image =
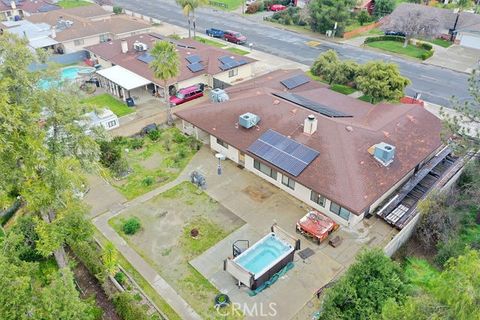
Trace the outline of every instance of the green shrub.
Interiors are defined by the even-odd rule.
[[[369,37],[364,40],[364,43],[367,43],[379,41],[392,41],[403,42],[405,41],[405,37],[390,35],[381,35],[383,36]]]
[[[122,227],[123,232],[128,235],[132,235],[136,233],[141,228],[141,224],[139,219],[135,217],[131,217],[125,221]]]
[[[123,8],[119,6],[114,6],[113,9],[114,14],[121,14],[123,12]]]
[[[101,254],[95,242],[91,241],[83,241],[79,242],[73,242],[68,244],[72,250],[77,257],[85,266],[89,271],[92,274],[102,283],[104,282],[106,271],[101,259]]]
[[[123,292],[116,295],[113,300],[114,305],[116,310],[120,317],[124,320],[147,320],[148,317],[143,309],[138,305],[133,297],[129,292]]]
[[[253,14],[255,13],[264,10],[260,8],[263,7],[263,2],[259,1],[256,1],[248,6],[246,12],[248,14]]]
[[[123,158],[118,159],[115,163],[114,162],[110,168],[111,171],[116,178],[122,178],[126,176],[129,173],[130,169],[130,168],[126,159],[122,157]]]
[[[157,141],[160,137],[160,131],[158,130],[153,130],[148,133],[148,137],[153,141]]]
[[[466,250],[466,245],[461,240],[457,239],[450,239],[449,241],[442,243],[437,247],[438,251],[435,257],[435,262],[438,266],[443,267],[450,258],[455,258],[459,256],[464,254]]]
[[[129,142],[130,147],[135,150],[143,148],[144,142],[143,138],[131,138]]]
[[[372,21],[372,17],[370,16],[366,10],[362,10],[357,16],[357,20],[360,24],[362,26],[366,23]]]
[[[148,176],[143,179],[142,184],[146,186],[150,186],[154,184],[155,180],[153,177],[149,176]]]
[[[185,135],[178,131],[174,131],[173,136],[173,141],[178,144],[183,143],[187,141],[187,137]]]
[[[433,46],[429,43],[421,42],[417,42],[416,45],[418,47],[429,51],[433,50]]]
[[[433,50],[431,51],[427,51],[422,53],[421,58],[423,60],[425,60],[433,56],[434,53]]]
[[[117,282],[121,285],[123,286],[125,283],[127,278],[125,274],[121,271],[120,271],[116,273],[114,277]]]
[[[99,142],[100,150],[100,163],[106,167],[109,168],[117,161],[122,158],[122,155],[120,145],[118,140],[114,141],[114,140],[110,141],[101,141]]]

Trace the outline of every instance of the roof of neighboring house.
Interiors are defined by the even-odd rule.
[[[224,56],[231,57],[236,60],[244,60],[247,64],[256,60],[235,54],[226,50],[206,45],[191,39],[185,39],[178,41],[169,40],[177,45],[177,51],[180,57],[180,73],[176,78],[172,78],[167,84],[171,84],[198,76],[207,73],[213,75],[223,72],[220,68],[221,62],[217,59]],[[120,40],[116,40],[91,46],[84,48],[105,60],[121,66],[155,83],[163,86],[163,81],[155,78],[149,64],[136,59],[146,52],[136,52],[132,45],[137,41],[147,45],[150,50],[155,42],[166,39],[165,37],[154,33],[133,36]],[[206,69],[196,72],[192,72],[188,67],[188,62],[185,57],[198,55]],[[124,54],[121,49],[121,41],[127,41],[128,48],[128,52]]]
[[[29,45],[33,48],[40,48],[49,46],[59,43],[51,38],[52,31],[50,25],[43,23],[33,23],[24,19],[19,21],[4,21],[0,23],[0,28],[5,28],[9,32],[15,34],[20,37],[25,37],[29,40]]]
[[[442,29],[447,30],[453,28],[454,26],[457,15],[454,11],[450,9],[446,9],[418,4],[410,3],[400,3],[392,13],[391,16],[393,16],[414,10],[421,10],[427,12],[434,15],[439,19],[440,23]],[[474,13],[466,12],[458,12],[459,18],[456,27],[457,31],[467,31],[480,32],[480,15]]]
[[[67,10],[62,9],[45,13],[34,14],[26,19],[32,22],[44,22],[56,27],[56,40],[60,42],[82,38],[105,33],[120,34],[142,30],[150,28],[150,24],[142,20],[125,16],[117,16],[109,17],[105,19],[97,21],[92,21],[86,18],[76,16],[72,14]],[[74,23],[69,27],[65,28],[58,26],[58,20],[68,20]]]
[[[51,11],[60,9],[60,7],[51,3],[51,1],[43,0],[27,0],[23,1],[17,0],[15,2],[17,8],[29,13],[35,13]],[[11,10],[11,0],[2,0],[0,3],[0,11]]]
[[[276,169],[311,189],[357,214],[364,211],[438,148],[442,145],[440,137],[441,121],[419,105],[387,104],[382,103],[374,105],[337,93],[314,81],[296,88],[290,91],[317,102],[327,107],[354,116],[349,118],[330,118],[277,97],[271,94],[288,91],[278,83],[282,80],[304,73],[299,70],[280,70],[242,84],[241,88],[235,86],[227,89],[231,100],[221,103],[208,103],[175,112],[177,116],[253,157],[259,158],[245,150],[267,130],[272,129],[319,152],[318,156],[298,176],[294,177],[280,169]],[[385,142],[396,146],[395,160],[386,168],[369,154],[368,149],[379,142]],[[248,112],[259,115],[261,119],[257,128],[246,129],[238,125],[239,116]],[[312,113],[318,120],[318,129],[313,135],[303,133],[304,121]]]
[[[93,5],[75,7],[73,8],[64,9],[63,11],[67,13],[68,14],[88,19],[101,17],[103,16],[107,16],[107,17],[112,15],[112,13],[107,11],[100,6],[95,4],[91,4]]]

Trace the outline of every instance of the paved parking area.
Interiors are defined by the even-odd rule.
[[[453,45],[448,48],[444,48],[436,46],[434,56],[424,62],[425,63],[443,67],[451,69],[462,72],[471,73],[473,69],[477,68],[479,66],[480,56],[480,50],[469,48],[464,47],[457,45]]]
[[[206,175],[208,194],[246,222],[246,224],[200,256],[189,262],[222,292],[227,293],[233,301],[251,309],[255,306],[266,308],[273,302],[278,315],[282,314],[282,319],[289,319],[295,316],[313,296],[316,290],[333,280],[351,264],[359,251],[365,247],[382,247],[392,238],[396,231],[375,217],[360,223],[354,230],[340,229],[335,233],[345,239],[339,247],[334,248],[325,243],[320,246],[300,236],[302,249],[309,247],[316,253],[305,261],[295,254],[295,267],[271,287],[254,297],[249,297],[247,288],[238,288],[233,277],[223,270],[223,260],[232,255],[232,243],[239,239],[247,239],[252,244],[268,233],[271,225],[276,222],[282,228],[295,236],[295,222],[309,210],[307,206],[254,174],[240,168],[230,161],[223,161],[223,174],[219,177],[216,172],[216,160],[212,151],[204,147],[194,158],[194,166]],[[246,314],[246,318],[258,318],[260,314]]]

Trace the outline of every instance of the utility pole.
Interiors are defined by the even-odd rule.
[[[451,29],[450,41],[453,42],[454,40],[454,34],[456,33],[456,29],[458,22],[460,14],[460,12],[457,12],[457,14],[453,28],[454,29]]]

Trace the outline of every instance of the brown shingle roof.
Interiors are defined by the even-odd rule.
[[[88,37],[90,36],[107,33],[111,33],[115,35],[130,32],[148,29],[150,25],[144,21],[124,16],[114,16],[98,21],[91,21],[85,18],[76,16],[69,13],[65,10],[56,10],[51,12],[36,14],[31,16],[26,19],[32,22],[37,23],[43,22],[55,26],[60,19],[73,21],[73,26],[63,30],[57,29],[55,41],[65,41]]]
[[[270,128],[318,151],[320,155],[297,177],[291,177],[300,183],[357,214],[361,213],[385,193],[417,165],[441,145],[440,135],[441,121],[419,105],[399,105],[381,104],[373,105],[332,91],[315,82],[296,88],[297,93],[336,110],[351,114],[353,118],[329,118],[274,96],[271,92],[278,92],[278,82],[302,71],[277,71],[256,80],[256,88],[247,89],[248,83],[244,84],[244,91],[234,87],[229,88],[230,100],[223,103],[213,104],[209,103],[176,112],[176,115],[244,152],[262,134]],[[396,147],[395,161],[385,168],[368,153],[368,148],[380,142],[390,143]],[[246,129],[237,125],[239,115],[247,112],[251,112],[262,117],[258,129]],[[303,123],[308,114],[314,114],[318,120],[318,129],[312,136],[303,133]]]
[[[234,54],[226,50],[206,45],[190,39],[184,39],[174,43],[181,44],[177,47],[180,58],[180,72],[179,76],[170,80],[169,84],[184,80],[207,73],[213,75],[223,72],[219,67],[220,66],[219,57],[228,55],[238,60],[242,59],[249,63],[256,60]],[[115,64],[130,70],[147,79],[160,85],[163,85],[161,80],[155,78],[149,65],[136,58],[144,52],[136,52],[133,48],[133,44],[136,40],[147,45],[150,50],[155,42],[165,38],[157,34],[152,33],[148,34],[138,35],[122,39],[127,41],[129,50],[125,55],[121,51],[121,40],[117,40],[92,46],[86,47],[86,49],[98,56]],[[185,58],[190,55],[200,55],[202,64],[206,66],[205,70],[194,73],[189,70],[187,66],[188,63]]]
[[[100,6],[95,4],[91,4],[93,5],[75,7],[62,10],[65,12],[65,13],[84,18],[92,18],[104,16],[109,16],[113,14],[105,10]]]

